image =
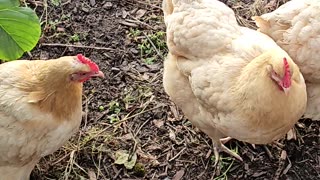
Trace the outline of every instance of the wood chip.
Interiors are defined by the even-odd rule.
[[[173,130],[169,129],[170,133],[169,131],[169,137],[172,141],[176,142],[176,136]]]
[[[287,134],[287,140],[292,140],[292,139],[296,140],[297,139],[296,134],[296,132],[294,128],[293,128],[289,130]]]
[[[138,25],[134,23],[132,23],[125,21],[120,21],[119,23],[126,26],[133,27],[138,27]]]
[[[95,0],[90,0],[90,5],[93,6],[97,3],[96,2]]]
[[[176,173],[173,177],[172,180],[178,180],[182,179],[183,176],[185,172],[183,168],[182,170],[180,170],[177,172]]]
[[[89,180],[97,180],[97,178],[95,172],[91,170],[88,171]]]
[[[164,121],[162,120],[153,120],[153,124],[158,128],[162,127],[164,125]]]
[[[148,10],[142,9],[141,9],[137,11],[135,17],[137,19],[139,19],[144,16],[147,11]]]

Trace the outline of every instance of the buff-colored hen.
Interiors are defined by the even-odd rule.
[[[255,20],[260,32],[264,33],[273,38],[276,43],[288,53],[299,67],[306,81],[308,99],[306,111],[304,115],[305,118],[310,118],[314,120],[320,120],[320,50],[319,52],[320,44],[320,0],[293,0],[284,4],[274,11],[260,16],[253,17]]]
[[[307,94],[304,79],[297,66],[286,52],[279,47],[272,39],[261,33],[238,25],[233,11],[223,3],[216,0],[164,0],[163,5],[164,16],[167,29],[167,43],[169,50],[169,54],[164,64],[164,74],[163,81],[165,90],[174,102],[179,106],[190,121],[212,139],[215,147],[215,156],[219,155],[217,149],[223,150],[241,160],[240,156],[232,152],[221,143],[220,139],[226,136],[254,144],[266,144],[278,139],[285,135],[294,125],[305,111]]]
[[[0,180],[28,180],[32,170],[40,158],[54,152],[64,144],[79,127],[82,116],[82,86],[83,82],[95,76],[103,77],[104,76],[97,65],[90,60],[81,55],[64,57],[54,60],[39,60],[35,61],[21,60],[8,62],[0,65]]]

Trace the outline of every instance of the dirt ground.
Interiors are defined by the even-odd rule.
[[[243,157],[244,161],[240,162],[224,154],[217,168],[213,168],[214,158],[211,148],[211,141],[206,135],[195,129],[179,110],[168,98],[163,89],[162,83],[163,61],[167,51],[165,43],[165,28],[162,15],[160,0],[76,0],[68,1],[52,0],[46,1],[26,0],[26,4],[35,9],[42,21],[43,33],[38,45],[32,52],[24,57],[30,59],[45,59],[82,53],[96,62],[108,78],[101,80],[92,80],[85,83],[83,103],[84,114],[81,128],[66,145],[52,155],[43,158],[32,173],[32,179],[100,179],[161,179],[165,180],[194,179],[286,179],[295,180],[320,179],[319,122],[313,122],[309,120],[301,120],[296,127],[298,140],[281,139],[277,145],[258,146],[254,148],[249,144],[233,140],[226,145],[237,152]],[[224,0],[236,13],[240,24],[254,28],[253,24],[250,19],[251,16],[273,10],[287,0],[271,1],[253,0]]]

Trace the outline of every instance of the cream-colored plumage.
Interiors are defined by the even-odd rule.
[[[253,18],[259,28],[258,31],[266,34],[275,40],[274,41],[288,53],[299,67],[306,81],[308,98],[307,107],[304,117],[316,120],[320,120],[320,50],[319,52],[320,44],[320,0],[291,0],[272,12],[258,16]]]
[[[45,61],[41,60],[34,61],[20,60],[5,63],[0,65],[0,180],[28,180],[32,170],[40,158],[54,152],[64,144],[79,127],[82,116],[82,83],[70,80],[71,74],[80,72],[82,73],[91,71],[88,65],[80,63],[75,56],[69,56],[60,58],[56,60],[49,60]]]
[[[167,29],[167,43],[169,50],[169,54],[164,64],[164,74],[163,81],[165,90],[174,102],[178,105],[193,124],[208,135],[218,147],[221,145],[219,139],[225,136],[229,136],[236,139],[256,144],[262,144],[269,143],[285,135],[288,131],[297,122],[304,112],[306,104],[306,92],[305,83],[297,65],[292,61],[288,54],[284,51],[269,37],[256,31],[238,25],[233,11],[224,4],[215,0],[164,0],[163,7]],[[279,89],[278,85],[270,78],[272,69],[281,76],[284,76],[283,58],[287,58],[289,63],[292,75],[292,85],[287,95]],[[228,151],[223,145],[223,151]]]

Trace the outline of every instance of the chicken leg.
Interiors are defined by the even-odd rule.
[[[231,137],[229,137],[220,139],[216,142],[212,138],[213,148],[214,152],[215,160],[214,166],[216,166],[219,161],[220,154],[218,153],[222,151],[230,155],[231,156],[232,156],[241,161],[243,161],[243,159],[236,153],[231,150],[225,146],[224,147],[224,143],[225,143],[232,139]]]

